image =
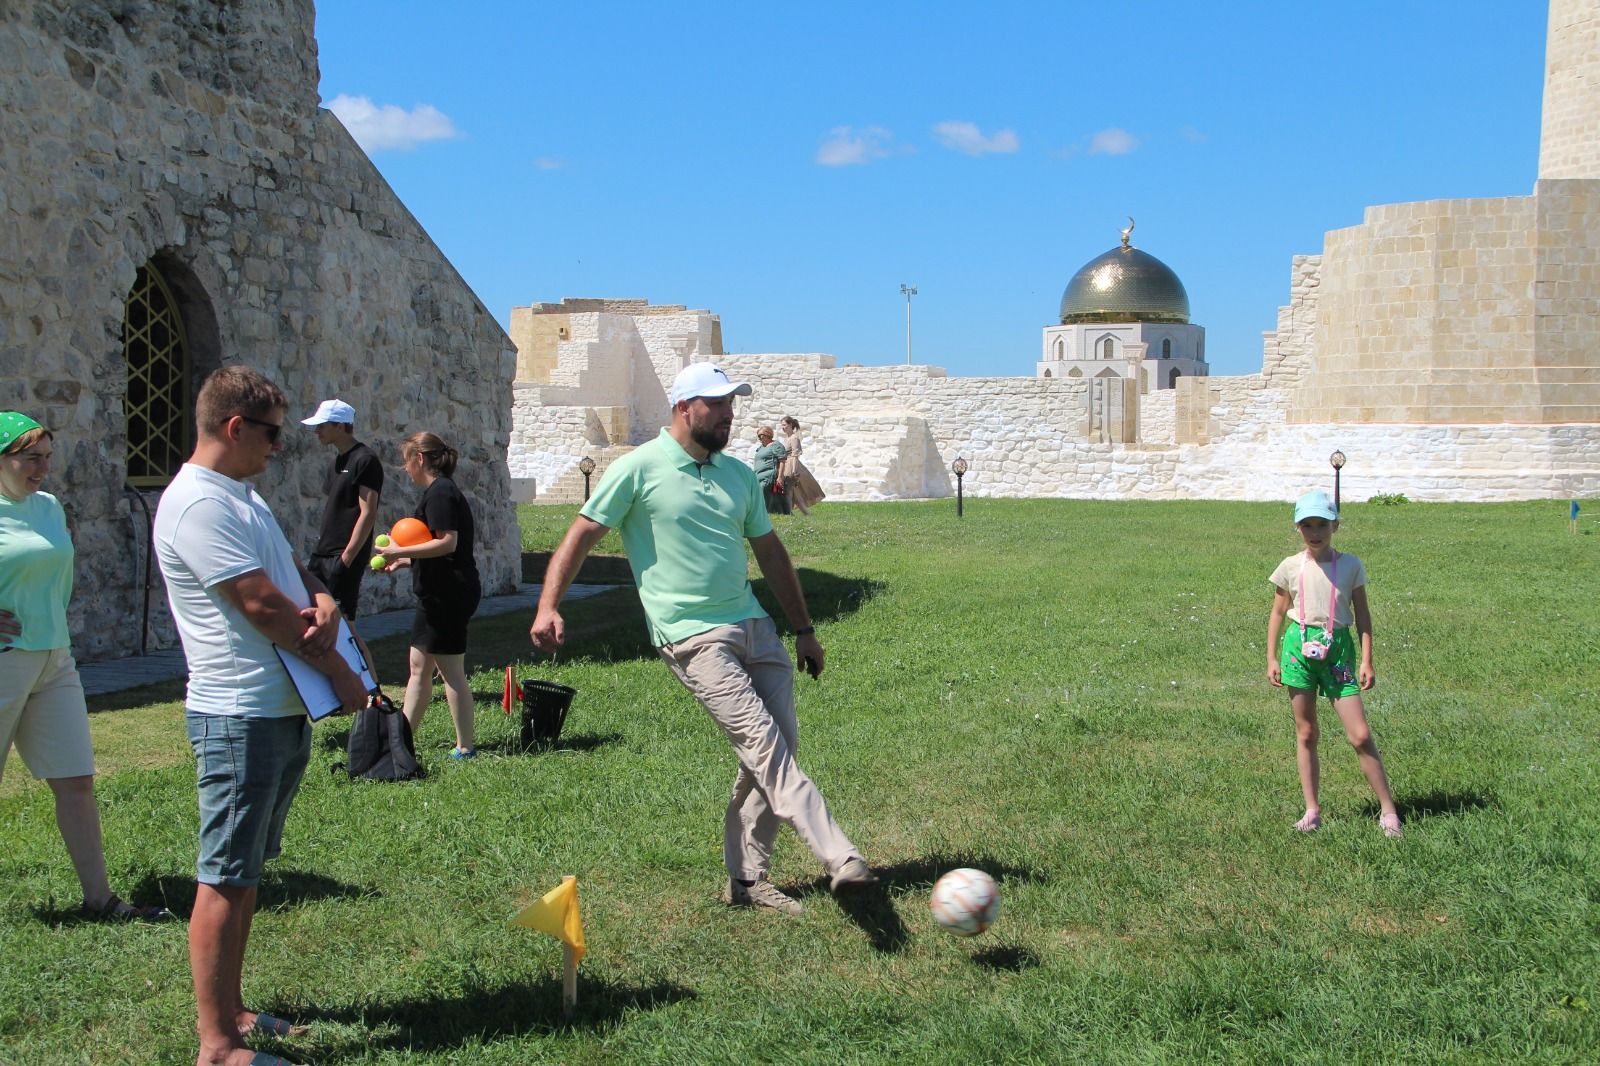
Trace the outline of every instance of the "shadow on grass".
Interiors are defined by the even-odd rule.
[[[457,997],[432,996],[403,999],[394,1002],[329,1009],[298,1009],[297,1016],[300,1021],[326,1021],[370,1030],[370,1035],[333,1041],[315,1054],[319,1062],[368,1059],[373,1048],[418,1052],[442,1051],[476,1042],[487,1042],[530,1033],[556,1033],[565,1030],[598,1030],[611,1027],[631,1012],[655,1009],[698,998],[693,990],[670,982],[636,985],[579,977],[579,999],[571,1019],[561,1017],[561,979],[557,976],[533,983],[508,985],[496,988],[470,987]]]
[[[526,755],[533,757],[542,754],[566,751],[587,752],[624,740],[624,735],[618,732],[602,733],[580,733],[564,735],[552,743],[537,744],[531,748],[523,749],[519,735],[508,736],[498,740],[479,744],[479,750],[506,755]]]
[[[1396,796],[1396,809],[1404,822],[1427,817],[1461,815],[1499,807],[1498,799],[1491,793],[1474,791],[1458,792],[1434,791],[1413,797]],[[1376,817],[1380,809],[1375,801],[1369,801],[1363,809],[1364,815]]]
[[[273,870],[269,868],[260,881],[257,899],[257,911],[293,906],[317,900],[338,898],[351,899],[379,898],[381,894],[375,889],[345,883],[319,874],[293,869]],[[145,875],[123,899],[137,906],[164,906],[183,919],[193,912],[197,888],[193,877],[170,875]],[[87,921],[76,908],[35,907],[32,914],[40,920],[52,924],[74,924]]]
[[[844,577],[824,571],[803,568],[798,571],[808,607],[814,623],[827,623],[855,612],[889,587],[885,582],[868,578]],[[757,579],[752,585],[759,601],[775,619],[782,619],[784,615],[765,579]]]
[[[994,945],[974,952],[972,956],[974,963],[987,969],[1018,972],[1040,966],[1041,959],[1032,949],[1018,945]]]
[[[937,854],[874,868],[879,880],[877,884],[847,891],[836,897],[841,910],[867,935],[870,946],[876,951],[890,953],[901,952],[911,937],[895,909],[893,895],[914,891],[919,895],[930,889],[937,878],[950,870],[965,867],[985,870],[999,883],[1040,882],[1046,878],[1039,871],[1002,862],[994,857],[969,853]],[[828,894],[828,879],[818,878],[799,890],[799,895]]]

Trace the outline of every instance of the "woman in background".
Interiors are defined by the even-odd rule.
[[[801,460],[802,444],[799,433],[801,424],[792,416],[785,416],[780,423],[783,433],[783,445],[787,454],[783,462],[782,473],[786,493],[793,508],[805,514],[826,496],[820,484]]]
[[[761,486],[767,512],[771,514],[790,514],[790,506],[780,474],[780,468],[786,454],[783,446],[774,442],[774,429],[769,425],[761,425],[757,431],[758,448],[755,453],[753,467]]]
[[[92,920],[168,921],[174,916],[162,906],[136,907],[121,900],[109,887],[94,787],[95,766],[84,692],[71,650],[66,608],[72,591],[74,551],[63,508],[55,496],[38,490],[51,467],[53,434],[24,413],[0,411],[0,776],[13,743],[32,775],[46,781],[54,796],[56,822],[83,891],[82,916]]]
[[[468,623],[481,600],[481,587],[474,557],[475,526],[471,507],[451,477],[458,463],[458,453],[435,434],[420,431],[402,443],[403,468],[414,483],[425,488],[414,515],[430,529],[430,540],[406,548],[392,544],[375,550],[390,561],[389,570],[411,565],[418,604],[411,635],[410,674],[402,709],[415,735],[432,698],[432,678],[436,668],[443,680],[456,738],[450,757],[460,760],[476,757],[474,703],[464,667]]]

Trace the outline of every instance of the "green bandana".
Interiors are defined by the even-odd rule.
[[[14,411],[0,412],[0,452],[4,451],[22,434],[31,430],[42,428],[39,423],[27,415]]]

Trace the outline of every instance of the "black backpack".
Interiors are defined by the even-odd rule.
[[[349,776],[382,781],[397,781],[423,777],[424,772],[417,760],[410,724],[389,698],[379,692],[373,692],[367,707],[358,711],[349,736],[347,750],[348,763],[335,764],[334,769],[344,769]]]

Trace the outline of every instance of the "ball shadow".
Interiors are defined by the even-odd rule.
[[[999,884],[1044,882],[1046,876],[1038,870],[1001,861],[992,856],[975,853],[959,852],[934,854],[874,868],[879,880],[877,884],[849,891],[836,897],[841,910],[867,935],[869,944],[876,952],[893,953],[903,950],[911,937],[895,908],[894,896],[928,891],[939,877],[951,870],[964,867],[985,870]],[[829,895],[827,878],[818,878],[793,888],[789,894],[803,897]]]
[[[995,945],[973,952],[972,959],[975,964],[991,970],[1017,972],[1037,967],[1042,963],[1039,957],[1032,949],[1018,945]]]

